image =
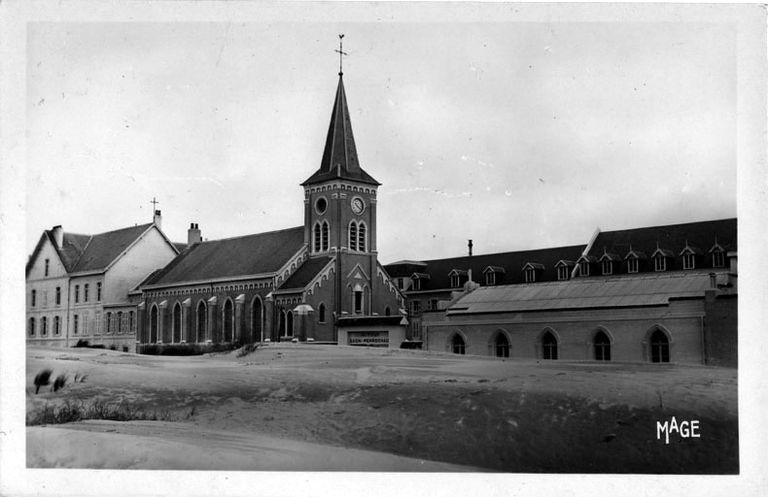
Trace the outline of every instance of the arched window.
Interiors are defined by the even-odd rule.
[[[181,305],[177,302],[174,307],[173,311],[172,338],[172,343],[180,343],[182,340],[181,332],[182,328],[182,310]]]
[[[134,311],[130,311],[129,314],[129,318],[128,333],[134,333],[134,321],[135,317],[134,315]]]
[[[451,348],[453,353],[458,354],[465,355],[465,343],[463,338],[457,333],[453,335],[451,342]]]
[[[29,334],[30,336],[34,336],[36,331],[35,324],[35,319],[34,317],[30,317],[29,322]]]
[[[390,316],[391,314],[391,310],[389,306],[386,306],[385,309],[385,316]]]
[[[196,315],[197,313],[196,332],[196,341],[201,342],[206,340],[207,332],[207,310],[206,305],[202,299],[198,305]]]
[[[323,323],[327,322],[326,321],[326,308],[324,304],[325,303],[321,303],[318,308],[318,322]]]
[[[357,223],[353,221],[349,226],[349,239],[348,244],[351,251],[358,251],[358,242]]]
[[[286,330],[285,332],[287,337],[292,337],[294,332],[293,327],[293,314],[290,310],[286,315]]]
[[[361,222],[358,226],[358,237],[357,250],[364,252],[366,251],[366,228],[365,224]]]
[[[495,342],[495,353],[496,357],[501,357],[508,358],[510,354],[510,345],[508,339],[504,333],[499,331],[496,335]]]
[[[45,316],[41,318],[41,336],[47,336],[47,316],[46,318]]]
[[[221,339],[225,342],[230,341],[230,342],[234,341],[234,329],[233,306],[231,299],[227,299],[224,306],[223,313],[223,320],[222,335]]]
[[[124,331],[123,326],[123,314],[121,311],[117,313],[117,333],[121,335]]]
[[[322,227],[322,251],[326,251],[329,250],[329,227],[328,223],[324,220]]]
[[[354,306],[354,314],[363,314],[363,290],[356,290],[353,292]]]
[[[150,312],[150,343],[159,342],[161,341],[158,331],[159,322],[158,321],[158,309],[156,305],[153,305]]]
[[[261,340],[262,326],[262,305],[261,300],[256,296],[252,302],[251,311],[251,341],[253,342]]]
[[[313,238],[314,252],[320,252],[322,248],[321,241],[321,227],[319,223],[316,223],[314,227],[313,234]]]
[[[594,352],[594,356],[595,360],[600,361],[611,361],[611,345],[609,337],[602,331],[598,331],[595,335],[593,339]]]
[[[106,320],[106,333],[109,334],[112,332],[112,314],[111,312],[107,312],[105,322]]]
[[[543,359],[550,360],[558,360],[558,345],[556,337],[549,331],[544,333],[541,339],[542,351],[542,355]]]
[[[651,357],[651,362],[656,363],[666,363],[670,361],[669,341],[665,333],[659,329],[656,329],[650,337]]]
[[[279,334],[284,335],[285,333],[285,324],[286,320],[285,311],[280,311],[279,317],[278,330]]]
[[[54,319],[54,335],[56,336],[60,335],[61,329],[61,320],[59,316],[55,316]]]

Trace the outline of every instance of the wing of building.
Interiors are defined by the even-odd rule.
[[[586,245],[425,261],[403,261],[385,266],[407,297],[410,324],[409,337],[424,342],[426,349],[524,359],[607,361],[673,362],[735,366],[737,361],[737,219],[720,220],[602,232],[598,231]]]
[[[364,322],[366,336],[376,335],[376,344],[399,346],[405,334],[400,308],[403,304],[402,296],[377,260],[376,235],[377,190],[380,184],[361,167],[354,140],[343,80],[340,73],[325,145],[318,169],[303,183],[303,198],[297,196],[297,207],[303,200],[305,225],[288,229],[214,241],[201,241],[199,226],[193,223],[190,229],[189,246],[165,267],[146,280],[133,294],[139,295],[139,352],[192,344],[233,346],[256,341],[309,340],[316,342],[347,343],[351,339],[360,339],[358,325]]]
[[[156,268],[164,266],[178,254],[178,244],[171,243],[160,229],[160,212],[156,211],[154,222],[93,235],[84,235],[65,232],[60,225],[43,232],[26,266],[26,297],[27,339],[29,343],[64,347],[74,345],[80,340],[115,348],[134,350],[137,321],[136,308],[130,301],[129,291]]]

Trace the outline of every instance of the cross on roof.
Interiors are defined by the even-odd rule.
[[[339,53],[339,75],[341,76],[343,75],[342,66],[342,57],[345,55],[349,55],[345,52],[343,52],[342,45],[342,40],[345,35],[343,34],[339,34],[339,49],[334,51],[338,53]]]
[[[159,204],[159,200],[158,202],[154,196],[151,202],[153,205],[153,211],[157,210],[156,209],[156,205]]]

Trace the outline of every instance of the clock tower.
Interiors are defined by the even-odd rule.
[[[310,260],[325,258],[334,260],[333,293],[329,307],[337,316],[383,314],[397,309],[389,309],[378,295],[377,284],[384,270],[378,266],[376,247],[376,218],[378,182],[360,167],[343,82],[343,73],[340,72],[337,89],[320,168],[302,184],[305,194],[305,238]]]

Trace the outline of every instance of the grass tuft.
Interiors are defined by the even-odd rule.
[[[61,406],[52,406],[46,403],[42,408],[29,414],[26,421],[27,426],[51,424],[59,424],[96,419],[118,421],[144,420],[175,421],[175,417],[168,411],[146,410],[127,402],[115,403],[108,403],[99,399],[89,402],[67,400]]]

